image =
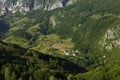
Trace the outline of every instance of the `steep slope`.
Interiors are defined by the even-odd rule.
[[[5,42],[8,42],[17,44],[21,46],[34,49],[40,51],[49,53],[49,52],[54,55],[58,55],[59,57],[58,53],[59,53],[63,54],[66,49],[62,49],[55,46],[59,46],[59,45],[66,48],[66,44],[68,46],[67,49],[74,50],[72,49],[78,50],[78,52],[74,58],[74,60],[77,64],[81,65],[81,63],[85,66],[83,67],[97,66],[105,64],[109,64],[112,62],[119,62],[120,44],[120,30],[119,32],[120,24],[120,14],[119,16],[120,10],[119,12],[120,8],[119,0],[114,1],[114,0],[85,0],[80,0],[73,4],[65,7],[49,11],[33,10],[35,11],[30,12],[25,15],[19,16],[15,14],[7,14],[9,15],[3,17],[3,21],[4,19],[11,27],[8,32],[6,37],[4,39]],[[69,57],[72,62],[73,56]]]
[[[81,74],[82,73],[75,75],[77,76],[70,76],[70,80],[72,80],[74,78],[76,80],[82,80],[80,79],[85,80],[95,80],[93,79],[98,80],[119,80],[120,78],[120,66],[119,68],[120,64],[118,63],[112,63],[114,64],[110,64],[105,66],[101,66],[89,72]]]
[[[25,80],[23,79],[29,80],[30,77],[35,80],[39,80],[37,79],[41,76],[40,80],[45,78],[41,78],[45,76],[47,80],[51,79],[50,78],[49,76],[52,76],[52,78],[57,79],[67,80],[66,79],[66,74],[75,74],[80,72],[84,72],[87,70],[83,68],[78,66],[77,65],[66,60],[58,57],[56,57],[49,55],[43,54],[39,52],[32,50],[28,50],[18,46],[18,45],[3,43],[5,42],[0,41],[0,71],[1,69],[0,76],[1,76],[0,79],[4,80],[8,80],[9,77],[9,80],[16,80],[20,79]],[[46,74],[46,76],[44,75],[36,76],[43,73],[44,74]],[[57,76],[58,75],[60,76]]]
[[[120,5],[119,0],[81,0],[77,0],[74,4],[60,8],[48,11],[49,10],[34,10],[29,12],[25,15],[18,13],[13,14],[9,13],[1,18],[8,24],[9,24],[10,28],[8,31],[5,31],[6,35],[2,35],[4,42],[18,44],[17,45],[11,46],[5,43],[1,42],[1,48],[0,50],[2,54],[0,58],[1,58],[2,73],[0,73],[2,80],[5,79],[1,76],[5,76],[7,78],[12,75],[13,78],[15,73],[18,73],[17,79],[21,79],[24,78],[33,80],[33,78],[36,80],[39,78],[39,80],[44,77],[44,79],[48,80],[50,79],[55,80],[59,79],[66,80],[66,79],[71,80],[108,80],[120,80],[120,72],[119,68],[120,56],[119,57],[120,51]],[[16,66],[15,70],[7,67],[7,66],[11,67]],[[66,55],[65,51],[70,51],[70,54]],[[89,72],[80,73],[86,71],[84,68]],[[65,59],[58,58],[58,56],[63,58]],[[6,71],[12,71],[12,74],[10,75],[11,72]],[[19,73],[19,71],[20,70],[23,72]],[[22,48],[18,46],[26,47]],[[83,68],[79,67],[80,66],[85,67]],[[0,26],[1,28],[5,26]],[[14,48],[16,50],[13,52]],[[7,61],[5,60],[7,56]],[[7,53],[13,54],[11,55]],[[53,55],[57,57],[53,57]],[[8,62],[8,64],[4,62]],[[4,67],[5,65],[5,69],[3,69]],[[40,53],[43,52],[44,54]],[[76,73],[73,75],[71,74]]]
[[[73,3],[77,0],[0,0],[0,15],[3,15],[9,12],[15,13],[18,12],[23,12],[21,13],[29,12],[29,11],[38,9],[45,10],[50,10],[65,6],[67,4],[68,5]]]
[[[0,20],[0,38],[2,38],[2,37],[9,29],[9,25],[8,25],[4,22]]]

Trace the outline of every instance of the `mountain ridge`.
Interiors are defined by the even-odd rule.
[[[32,58],[34,57],[37,61],[39,56],[36,56],[37,53],[45,53],[44,57],[40,57],[40,58],[49,57],[45,55],[57,56],[56,57],[64,59],[84,68],[87,69],[87,72],[74,74],[66,74],[67,78],[65,76],[65,80],[95,80],[93,79],[100,80],[119,80],[120,78],[120,72],[119,68],[120,56],[119,57],[120,51],[120,5],[119,0],[80,0],[70,5],[62,7],[64,8],[59,8],[51,10],[43,10],[39,9],[30,11],[25,14],[17,13],[11,14],[13,13],[9,13],[3,16],[1,20],[3,21],[10,26],[9,30],[7,31],[1,36],[3,41],[6,43],[9,43],[16,44],[23,47],[33,51],[34,56],[32,56]],[[39,70],[35,72],[34,76],[36,77],[35,80],[38,78],[41,80],[38,74],[38,73],[42,74],[47,72],[48,71],[49,72],[48,68],[47,70]],[[52,64],[57,62],[52,61],[54,62],[50,64],[55,66],[58,64]],[[43,67],[46,67],[47,63],[46,65],[43,65]],[[45,75],[49,75],[51,74],[47,74]],[[25,54],[23,57],[26,56]],[[62,71],[61,69],[60,72]]]
[[[29,0],[31,1],[23,0],[10,0],[12,1],[8,0],[10,1],[6,0],[0,0],[0,8],[1,6],[0,11],[0,15],[3,15],[9,12],[15,13],[18,12],[24,13],[29,12],[29,11],[38,9],[45,10],[51,10],[65,6],[66,4],[69,5],[74,3],[75,2],[77,1],[75,0],[56,0],[58,1],[53,0],[49,1],[51,0]]]

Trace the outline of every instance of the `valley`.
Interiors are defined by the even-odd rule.
[[[115,0],[66,0],[65,4],[63,5],[64,0],[62,2],[51,0],[52,1],[46,0],[41,0],[34,4],[34,6],[28,11],[21,11],[20,7],[24,5],[18,6],[18,11],[14,13],[10,10],[0,17],[0,71],[1,69],[0,75],[2,80],[118,80],[120,79],[120,72],[119,68],[120,62],[120,23],[120,7],[119,0],[113,1]],[[24,6],[28,1],[25,0]],[[28,3],[32,5],[34,3]],[[11,68],[15,66],[15,69]],[[8,78],[11,76],[11,78],[9,79]],[[34,0],[35,2],[38,0]],[[0,4],[4,5],[3,3]],[[38,6],[43,5],[40,7]],[[20,3],[23,4],[23,2]],[[12,2],[8,3],[9,4]]]

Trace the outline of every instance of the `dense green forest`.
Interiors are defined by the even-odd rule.
[[[91,69],[88,73],[88,70],[73,63],[68,60],[57,57],[56,57],[49,55],[38,52],[39,51],[30,50],[20,47],[17,45],[4,43],[3,41],[0,41],[0,77],[1,80],[89,80],[110,80],[119,80],[120,76],[119,75],[120,71],[119,68],[120,64],[119,62],[117,63],[107,64],[101,65],[95,69]]]
[[[86,69],[79,66],[67,60],[57,57],[41,53],[37,51],[31,50],[26,49],[18,46],[19,45],[9,44],[5,43],[1,41],[0,44],[0,71],[1,71],[0,75],[0,79],[3,80],[50,80],[65,80],[67,79],[67,75],[72,74],[82,73],[87,71]]]
[[[14,14],[10,13],[10,12],[0,18],[0,39],[2,40],[0,43],[0,68],[1,70],[0,75],[2,80],[120,80],[120,72],[119,67],[120,63],[120,55],[119,57],[120,51],[120,5],[119,0],[78,0],[77,2],[71,5],[56,9],[48,11],[46,10],[34,10],[25,14],[19,13],[19,12]],[[66,55],[63,51],[68,50],[74,51],[70,55]]]

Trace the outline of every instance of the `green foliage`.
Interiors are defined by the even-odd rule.
[[[0,44],[0,61],[0,76],[4,75],[1,78],[1,79],[6,80],[20,80],[18,79],[27,80],[31,79],[38,80],[52,80],[50,79],[59,80],[66,80],[66,75],[70,73],[71,74],[81,73],[86,71],[86,69],[79,66],[69,61],[58,57],[54,57],[54,56],[41,53],[33,50],[25,49],[16,45],[12,44],[8,44],[1,41]]]
[[[34,74],[34,76],[35,80],[42,80],[40,79],[45,80],[67,80],[65,75],[62,73],[57,71],[51,70],[37,70]]]
[[[0,67],[4,68],[0,74],[0,78],[3,80],[6,79],[6,80],[11,76],[10,80],[14,79],[37,80],[43,79],[44,80],[66,80],[66,78],[69,80],[119,80],[120,71],[119,68],[120,57],[119,55],[120,51],[119,48],[120,28],[119,30],[120,24],[120,5],[119,0],[78,0],[77,2],[71,5],[61,8],[49,11],[37,10],[32,11],[26,14],[27,15],[15,14],[10,14],[10,13],[3,17],[3,19],[6,23],[10,25],[10,29],[5,30],[6,36],[3,31],[0,35],[0,38],[4,38],[4,41],[7,42],[17,44],[23,47],[30,48],[32,48],[27,50],[12,44],[7,44],[2,42],[0,45],[0,55],[1,53],[0,60]],[[51,49],[50,50],[51,46],[58,43],[61,44],[75,44],[74,47],[75,50],[78,50],[78,53],[74,54],[77,56],[73,56],[71,55],[67,56],[59,54],[58,56],[58,53],[64,53],[57,50]],[[3,23],[2,21],[0,28],[0,32],[4,30]],[[46,53],[44,52],[51,53],[53,54],[51,55],[44,54],[40,53],[42,52]],[[10,65],[11,66],[15,66],[15,70],[11,69]],[[87,68],[89,70],[88,72],[83,68]],[[5,66],[8,62],[9,66]],[[84,73],[79,73],[80,72],[86,72]],[[53,55],[57,57],[55,57],[51,56]],[[65,59],[58,58],[61,57]],[[5,57],[6,59],[8,61],[5,61]],[[81,66],[83,67],[78,67]],[[77,72],[78,74],[76,75]]]
[[[119,70],[119,66],[118,68],[119,64],[120,63],[115,63],[111,64],[107,64],[106,66],[101,66],[97,68],[92,71],[90,71],[86,73],[82,74],[77,74],[79,75],[73,76],[77,78],[77,80],[81,80],[79,79],[84,80],[89,80],[87,79],[91,80],[95,80],[93,79],[98,80],[111,80],[116,79],[114,80],[119,80],[119,73],[120,75]],[[116,70],[117,70],[117,71],[116,72]]]
[[[8,25],[4,22],[0,20],[0,38],[3,38],[4,37],[6,32],[9,30],[9,25]]]

